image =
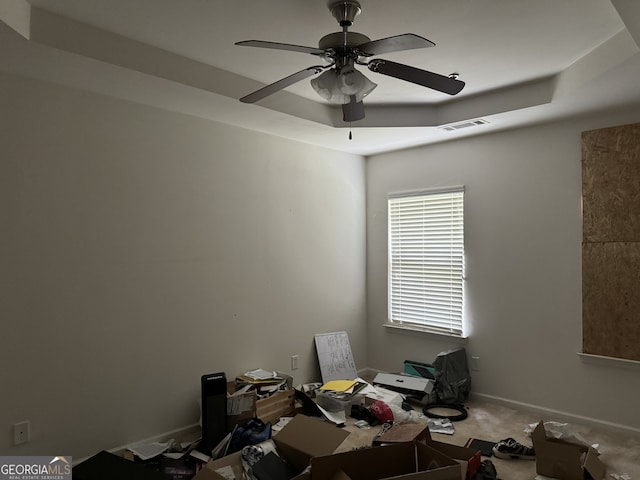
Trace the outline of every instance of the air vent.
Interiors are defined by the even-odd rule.
[[[454,131],[466,128],[475,127],[490,123],[483,119],[476,119],[478,120],[467,121],[448,125],[441,127],[443,130],[450,131]]]

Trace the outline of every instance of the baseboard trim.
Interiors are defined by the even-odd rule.
[[[518,410],[522,410],[539,414],[546,420],[550,420],[579,423],[584,425],[619,434],[636,437],[640,438],[640,429],[602,420],[548,408],[495,396],[481,393],[477,393],[471,392],[470,399],[476,398]]]
[[[108,449],[107,451],[119,455],[123,455],[124,451],[138,445],[156,442],[164,443],[171,439],[178,439],[182,438],[188,441],[191,439],[196,440],[200,434],[201,430],[200,423],[194,424],[156,435],[145,439]],[[92,457],[85,457],[77,460],[74,457],[73,462],[74,466]]]

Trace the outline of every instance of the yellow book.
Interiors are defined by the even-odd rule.
[[[328,390],[332,391],[345,392],[352,388],[357,382],[354,380],[333,380],[324,384],[321,388],[321,390]]]

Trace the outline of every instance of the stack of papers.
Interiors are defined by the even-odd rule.
[[[270,371],[267,371],[263,369],[255,369],[257,370],[248,371],[243,375],[247,377],[257,381],[266,380],[279,379],[278,375],[274,372]]]
[[[257,369],[246,372],[236,378],[236,385],[239,387],[243,385],[251,385],[266,391],[276,391],[280,389],[284,389],[288,387],[287,383],[291,379],[286,377],[286,375],[271,371],[267,371],[263,369]]]
[[[278,375],[276,372],[271,372],[261,369],[249,371],[237,377],[235,381],[239,382],[257,385],[264,384],[270,384],[279,383],[283,381],[283,377]]]
[[[264,398],[280,391],[290,389],[292,382],[292,377],[280,372],[270,371],[261,368],[248,371],[237,377],[235,382],[236,392],[239,395],[248,391],[255,390],[259,399]]]

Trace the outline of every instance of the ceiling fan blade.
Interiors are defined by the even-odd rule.
[[[367,64],[369,69],[374,72],[393,77],[410,82],[446,93],[450,95],[454,95],[460,92],[465,85],[465,82],[456,79],[413,67],[386,60],[376,59]]]
[[[245,41],[236,42],[235,45],[256,47],[299,52],[304,53],[321,56],[325,54],[324,50],[318,48],[289,44],[256,40],[249,40]]]
[[[432,47],[436,44],[427,39],[410,33],[379,39],[358,45],[357,50],[364,56],[369,56],[407,50]]]
[[[365,118],[364,105],[362,101],[358,102],[356,100],[356,96],[351,94],[350,98],[350,102],[342,105],[343,115],[343,122],[349,122],[356,121]]]
[[[241,98],[240,101],[244,103],[254,103],[289,86],[297,82],[321,72],[326,67],[318,66],[312,66],[281,79]]]

